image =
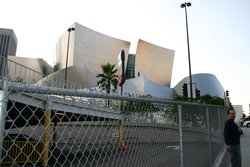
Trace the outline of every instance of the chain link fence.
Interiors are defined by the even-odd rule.
[[[89,167],[103,166],[110,167],[147,167],[162,167],[189,167],[212,166],[220,153],[224,148],[222,132],[224,122],[226,118],[226,108],[224,107],[191,103],[186,103],[171,101],[149,97],[135,96],[126,94],[126,96],[112,95],[105,94],[91,90],[80,89],[79,87],[73,87],[65,89],[46,85],[46,79],[44,77],[37,79],[23,80],[16,82],[9,74],[1,77],[0,84],[0,152],[1,166],[44,166],[62,167],[60,166]],[[39,84],[36,83],[42,79],[45,81]]]

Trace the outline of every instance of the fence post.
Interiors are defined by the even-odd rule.
[[[182,124],[182,105],[179,104],[178,107],[178,111],[179,127],[179,134],[180,150],[180,167],[184,167],[183,154],[183,131],[182,127],[183,129]]]
[[[221,144],[221,151],[223,148],[224,141],[223,138],[223,130],[222,132],[223,128],[221,122],[220,108],[217,109],[218,114],[219,128],[220,132]]]
[[[118,143],[120,144],[118,144],[121,151],[125,151],[125,147],[126,147],[124,142],[123,141],[123,123],[122,118],[120,121],[119,119],[119,124],[118,139]]]
[[[210,165],[208,166],[212,166],[212,151],[211,148],[212,150],[211,145],[212,147],[211,142],[211,135],[210,122],[210,118],[209,111],[208,107],[206,107],[207,121],[208,135],[208,145],[209,149],[208,147],[209,151],[209,163]]]
[[[0,128],[1,126],[0,131],[0,160],[1,160],[0,162],[2,161],[3,144],[3,138],[5,134],[4,135],[5,131],[5,125],[7,113],[8,94],[8,90],[7,85],[8,81],[6,77],[3,77],[3,87],[1,91],[0,89]],[[1,162],[0,165],[0,167],[1,167]]]
[[[49,153],[49,146],[50,136],[50,132],[51,116],[51,109],[47,109],[45,113],[44,121],[44,125],[45,131],[43,135],[43,145],[42,160],[42,166],[45,167],[47,166]]]

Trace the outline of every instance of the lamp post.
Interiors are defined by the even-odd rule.
[[[193,100],[193,93],[192,84],[192,80],[191,65],[190,55],[189,40],[188,26],[187,11],[187,7],[190,7],[191,5],[191,3],[189,2],[185,3],[187,2],[181,4],[181,8],[185,8],[185,12],[186,24],[187,40],[188,53],[189,67],[189,75],[190,83],[190,87],[191,101]]]
[[[66,58],[65,73],[65,83],[64,88],[66,88],[67,79],[67,75],[68,61],[69,47],[70,37],[70,33],[71,31],[75,31],[75,29],[73,26],[72,28],[68,28],[67,32],[68,30],[68,38],[67,49]]]

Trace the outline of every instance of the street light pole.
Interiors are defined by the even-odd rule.
[[[70,33],[71,31],[75,31],[75,29],[73,26],[72,28],[68,28],[67,32],[68,30],[68,38],[67,49],[66,58],[65,73],[65,81],[64,88],[66,88],[67,79],[67,75],[68,61],[69,47],[70,37]]]
[[[187,11],[187,7],[190,7],[191,5],[191,3],[189,2],[186,3],[186,2],[182,4],[181,3],[181,8],[185,8],[185,12],[186,24],[187,40],[188,53],[189,67],[189,74],[190,84],[190,88],[191,102],[193,99],[193,93],[192,84],[192,80],[191,65],[190,54],[189,39],[188,26]]]

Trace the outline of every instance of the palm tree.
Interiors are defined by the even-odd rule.
[[[111,90],[111,86],[112,84],[114,88],[113,91],[115,91],[117,89],[118,81],[117,77],[119,76],[115,73],[117,73],[118,69],[115,69],[115,65],[116,64],[112,65],[109,63],[101,65],[102,71],[102,73],[97,74],[97,78],[101,77],[101,80],[97,82],[97,86],[103,89],[109,94]]]

